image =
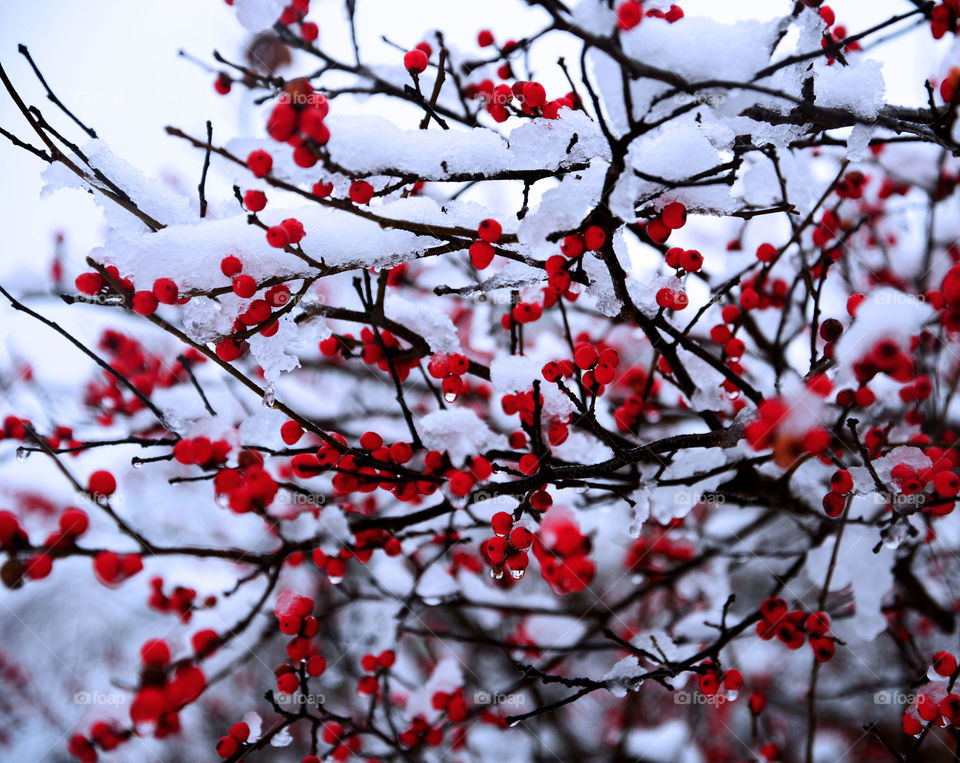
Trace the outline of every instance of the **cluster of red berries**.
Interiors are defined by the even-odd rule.
[[[830,478],[830,491],[822,498],[822,504],[827,516],[835,518],[841,514],[846,504],[846,497],[852,492],[854,485],[853,479],[848,470],[838,468]]]
[[[521,580],[529,564],[528,550],[533,545],[534,535],[529,529],[521,525],[514,526],[513,516],[506,512],[498,512],[492,517],[491,524],[494,536],[482,542],[480,546],[480,555],[491,568],[491,575],[499,581],[507,571],[513,580]]]
[[[156,576],[150,579],[151,592],[147,603],[150,608],[162,613],[176,614],[182,623],[189,623],[195,610],[201,608],[196,604],[197,593],[195,589],[182,586],[175,586],[168,595],[163,592],[164,581],[162,577]],[[203,600],[203,607],[212,608],[216,603],[216,596],[211,595]]]
[[[596,251],[602,248],[606,241],[606,233],[602,227],[593,224],[586,228],[582,234],[576,233],[566,236],[561,247],[562,255],[552,255],[545,264],[545,269],[548,276],[548,285],[541,290],[541,302],[521,302],[515,305],[509,313],[502,316],[501,323],[505,329],[510,330],[514,325],[535,322],[542,316],[543,310],[552,307],[561,297],[575,303],[580,293],[572,288],[572,280],[569,270],[575,260],[586,251]]]
[[[685,538],[674,538],[668,531],[683,526],[682,519],[673,520],[665,527],[657,527],[645,522],[643,533],[633,541],[624,558],[624,569],[656,578],[672,565],[685,563],[694,558],[696,550],[692,542]]]
[[[279,19],[279,23],[285,26],[289,26],[299,23],[300,27],[300,37],[306,41],[311,42],[317,39],[319,35],[319,30],[318,25],[313,22],[308,22],[303,20],[306,15],[309,11],[310,0],[292,0],[292,2],[284,8]]]
[[[928,298],[934,306],[942,300],[941,317],[941,322],[945,329],[953,334],[960,333],[960,265],[954,265],[944,277],[941,286],[939,299],[930,299],[932,295],[928,294]]]
[[[833,442],[831,433],[822,427],[814,426],[802,434],[784,431],[782,425],[790,414],[790,406],[781,399],[773,398],[763,401],[758,407],[758,417],[744,427],[744,438],[755,451],[773,448],[775,460],[778,465],[787,466],[793,463],[798,456],[804,453],[819,455]]]
[[[329,112],[329,104],[324,94],[315,92],[307,79],[294,79],[288,84],[272,110],[267,122],[266,129],[271,138],[279,142],[285,143],[293,148],[293,160],[299,167],[310,168],[318,162],[319,148],[329,142],[330,132],[324,121]],[[255,151],[248,157],[247,166],[256,177],[265,177],[272,169],[272,157],[264,151]]]
[[[396,654],[391,650],[385,650],[378,655],[366,654],[361,658],[361,667],[367,674],[359,678],[357,689],[358,694],[372,696],[378,696],[380,687],[379,678],[383,671],[389,670],[396,663]]]
[[[665,252],[665,261],[668,266],[677,270],[679,275],[683,275],[679,271],[692,272],[697,272],[702,269],[704,261],[702,254],[696,250],[684,250],[680,247],[672,247]]]
[[[641,0],[625,0],[617,9],[618,28],[623,31],[628,31],[640,24],[644,16],[663,19],[672,24],[684,17],[684,11],[678,6],[672,3],[666,11],[658,9],[650,9],[644,14]]]
[[[424,41],[405,54],[403,60],[404,66],[412,77],[416,78],[428,68],[429,59],[432,55],[432,46],[428,43]]]
[[[835,654],[837,639],[830,635],[830,621],[828,615],[822,612],[805,613],[801,610],[788,611],[786,601],[777,597],[772,597],[763,601],[760,606],[761,619],[757,624],[757,635],[765,641],[776,637],[790,649],[800,649],[809,637],[809,643],[816,659],[820,662],[828,662]]]
[[[102,551],[93,557],[93,566],[94,572],[97,578],[103,585],[110,586],[118,585],[143,570],[143,563],[140,555],[134,553],[121,555],[111,551]]]
[[[223,439],[212,441],[206,437],[183,438],[175,444],[173,448],[174,459],[179,463],[186,465],[198,465],[205,469],[210,469],[218,467],[226,461],[231,449],[230,443]]]
[[[846,39],[848,34],[847,28],[843,25],[836,25],[833,29],[826,32],[821,39],[821,46],[825,48],[833,44],[839,43]],[[862,47],[858,41],[854,41],[843,45],[842,49],[845,54],[861,51]],[[828,66],[832,66],[836,59],[832,56],[827,56],[826,61]],[[822,14],[821,16],[825,21],[833,16],[835,21],[835,14],[828,8],[830,12],[825,18]],[[827,26],[831,26],[833,22],[831,21]]]
[[[262,454],[252,450],[243,450],[238,455],[236,468],[221,468],[214,478],[214,487],[218,502],[222,502],[234,512],[239,514],[264,509],[272,504],[279,490],[279,486],[270,474],[265,470]]]
[[[942,725],[949,724],[960,728],[960,696],[949,692],[938,702],[935,695],[943,682],[956,680],[958,665],[956,657],[947,651],[940,651],[934,655],[927,676],[935,685],[934,690],[920,694],[903,715],[902,720],[902,730],[913,737],[919,735],[923,729],[923,723]]]
[[[482,100],[485,104],[485,109],[495,122],[501,123],[507,120],[511,114],[535,118],[557,119],[563,108],[576,109],[579,101],[572,91],[559,98],[548,100],[545,88],[540,82],[516,80],[512,85],[505,82],[497,85],[490,79],[485,79],[479,83],[468,86],[465,93],[470,97]],[[511,79],[513,74],[509,63],[504,63],[497,72],[501,80]]]
[[[134,293],[130,303],[134,312],[146,316],[154,314],[158,308],[159,304],[184,304],[189,298],[180,299],[177,285],[171,278],[160,278],[155,281],[151,290],[141,290]]]
[[[431,747],[437,747],[442,744],[444,735],[443,729],[438,726],[431,726],[422,715],[418,715],[411,720],[410,726],[399,734],[400,743],[405,747],[412,748],[424,745]]]
[[[947,75],[940,84],[939,91],[943,102],[948,105],[952,105],[958,97],[960,93],[960,68],[954,66],[949,69]]]
[[[89,734],[89,739],[80,734],[71,735],[68,745],[68,753],[82,763],[95,763],[98,759],[97,749],[108,752],[113,750],[132,736],[132,731],[120,729],[116,725],[102,721],[92,723]]]
[[[408,350],[400,347],[399,341],[394,334],[384,329],[379,332],[379,343],[375,333],[368,327],[363,327],[359,341],[351,334],[333,335],[321,341],[318,346],[322,354],[327,357],[338,355],[351,358],[351,353],[359,350],[359,356],[367,365],[375,365],[384,372],[391,373],[391,364],[401,382],[405,381],[411,371],[419,366],[419,358],[412,356]]]
[[[216,746],[216,751],[219,756],[223,758],[229,758],[235,755],[243,749],[248,741],[250,736],[250,729],[247,723],[241,721],[232,725],[227,734],[219,739]]]
[[[659,215],[645,224],[645,230],[647,235],[654,244],[661,245],[665,243],[673,231],[681,228],[686,224],[687,212],[685,205],[680,202],[672,202],[663,207]]]
[[[454,403],[465,387],[463,377],[469,369],[469,362],[466,356],[460,353],[455,353],[448,356],[437,354],[433,355],[428,363],[428,373],[432,378],[441,380],[441,386],[445,401]]]
[[[709,696],[717,696],[722,690],[730,701],[735,699],[743,684],[743,677],[741,672],[736,669],[723,670],[719,664],[710,660],[706,660],[699,665],[699,691],[703,694]]]
[[[280,631],[291,638],[286,647],[286,651],[290,662],[281,664],[274,671],[279,692],[286,695],[292,694],[300,688],[300,670],[304,671],[306,676],[315,677],[322,675],[326,669],[326,661],[318,652],[312,640],[319,631],[319,622],[312,614],[314,603],[312,599],[288,590],[278,596],[274,610]]]
[[[452,692],[447,692],[439,691],[434,693],[431,699],[432,707],[436,710],[443,712],[451,723],[460,723],[466,720],[468,716],[468,709],[465,697],[461,688],[457,688]]]
[[[130,711],[131,720],[138,729],[144,725],[153,727],[155,736],[160,738],[179,730],[179,720],[177,715],[181,709],[198,698],[206,687],[206,679],[202,670],[197,666],[182,662],[171,672],[171,651],[164,640],[154,639],[144,643],[140,651],[142,667],[140,675],[140,686],[131,704]]]
[[[541,574],[557,595],[566,595],[583,590],[591,583],[596,571],[595,565],[588,555],[592,547],[590,539],[582,534],[575,521],[568,516],[552,514],[545,518],[531,548],[540,566]]]
[[[290,245],[297,244],[303,239],[306,234],[303,226],[301,222],[294,218],[288,218],[283,220],[280,224],[268,227],[266,231],[266,239],[269,245],[275,248],[284,248]]]
[[[245,310],[237,316],[232,327],[233,333],[240,333],[253,327],[260,326],[259,333],[267,337],[275,335],[279,328],[279,323],[275,320],[270,320],[273,310],[288,304],[290,297],[289,287],[285,284],[278,284],[267,289],[262,298],[252,300]],[[220,269],[224,276],[231,279],[231,287],[234,294],[241,299],[250,299],[258,292],[259,286],[255,278],[242,272],[243,265],[240,259],[232,254],[222,259]],[[232,337],[226,337],[216,344],[216,355],[226,363],[238,359],[244,352],[246,344]],[[298,242],[303,235],[303,226],[292,218],[268,229],[268,240],[270,240],[270,231],[278,230],[283,243],[278,245],[284,246],[291,241],[291,234]]]
[[[362,748],[362,738],[358,735],[346,733],[342,726],[336,722],[330,722],[325,725],[321,734],[321,738],[325,744],[334,745],[329,757],[337,763],[343,763],[355,754],[359,753]],[[312,754],[304,757],[301,763],[321,763],[320,759]],[[368,763],[381,763],[378,758],[371,757],[367,759]]]
[[[780,278],[770,280],[760,275],[756,275],[742,280],[738,304],[744,311],[763,310],[771,308],[782,309],[786,304],[786,299],[789,287],[786,281]]]
[[[632,391],[614,411],[614,420],[619,431],[628,432],[633,430],[644,411],[656,410],[656,398],[661,386],[660,380],[655,377],[651,379],[644,369],[634,366],[629,369],[620,379],[621,383]]]
[[[960,0],[942,0],[944,1],[936,5],[931,9],[930,14],[931,31],[934,39],[941,39],[947,32],[956,33],[960,24]]]
[[[105,355],[110,366],[131,382],[138,391],[148,397],[157,389],[165,389],[189,381],[180,359],[175,359],[172,364],[166,365],[160,356],[150,353],[135,339],[113,330],[105,330],[98,343],[98,347]],[[117,414],[132,416],[144,408],[144,403],[112,374],[105,371],[100,377],[94,377],[87,385],[83,401],[89,406],[101,408],[97,422],[108,427],[113,421],[113,416]],[[188,364],[200,364],[206,362],[206,357],[192,347],[182,354]]]
[[[75,280],[75,287],[79,293],[89,296],[96,296],[104,292],[110,293],[110,282],[97,272],[92,271],[79,274]],[[108,265],[104,269],[110,277],[120,285],[123,292],[129,296],[134,293],[133,282],[128,278],[121,278],[118,268],[112,265]]]
[[[495,254],[494,244],[499,243],[502,233],[502,226],[495,219],[485,219],[478,224],[478,240],[469,247],[469,255],[473,266],[479,270],[483,270],[490,265]]]
[[[19,588],[25,579],[38,580],[45,578],[51,573],[54,559],[61,553],[73,547],[77,539],[85,533],[89,526],[89,519],[85,511],[71,506],[59,516],[58,530],[48,535],[42,546],[43,550],[36,552],[23,561],[17,558],[15,553],[18,549],[29,545],[29,537],[14,514],[8,511],[0,511],[0,549],[6,549],[12,552],[9,559],[0,567],[0,579],[7,588]]]

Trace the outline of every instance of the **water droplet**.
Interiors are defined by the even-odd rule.
[[[739,694],[739,690],[729,690],[725,692],[725,697],[728,701],[733,702],[738,698]]]
[[[635,539],[640,537],[642,530],[642,522],[635,520],[628,525],[628,532],[631,537]]]
[[[490,572],[492,578],[496,580],[502,579],[504,572],[502,568],[492,568]]]
[[[889,549],[897,549],[902,543],[906,535],[906,530],[902,524],[898,523],[891,526],[882,532],[883,546]]]
[[[138,457],[131,457],[131,464],[133,468],[138,469],[142,467],[143,461]]]
[[[521,721],[518,719],[516,720],[510,721],[508,724],[509,727],[513,728],[519,725]]]
[[[741,391],[738,389],[728,392],[726,392],[726,396],[729,400],[734,401],[738,399],[741,395]]]
[[[520,569],[510,569],[510,575],[514,580],[518,580],[522,579],[525,573],[525,567]]]
[[[263,395],[262,403],[265,407],[272,408],[274,407],[276,401],[275,396],[275,390],[273,385],[269,385],[265,390],[264,397]]]
[[[458,396],[456,393],[452,393],[448,392],[443,395],[445,402],[452,403],[456,402]]]
[[[336,585],[340,584],[343,580],[343,576],[328,575],[328,579],[331,584]]]
[[[230,500],[229,496],[226,494],[218,494],[215,499],[218,506],[225,508],[229,506]]]
[[[25,447],[22,446],[17,448],[16,453],[16,457],[17,461],[22,462],[26,461],[29,458],[31,451]]]

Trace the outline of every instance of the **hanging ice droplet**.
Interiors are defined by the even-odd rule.
[[[16,457],[17,461],[22,462],[26,461],[29,457],[31,452],[28,448],[22,446],[17,448],[16,453]]]
[[[510,575],[514,580],[518,580],[522,579],[525,573],[525,568],[521,569],[510,569]]]
[[[741,395],[741,391],[738,389],[726,392],[726,396],[729,400],[734,401],[738,399]]]
[[[225,508],[229,506],[230,500],[227,494],[223,493],[216,496],[215,501],[218,506]]]
[[[643,523],[638,520],[634,520],[629,524],[628,529],[628,533],[631,537],[635,539],[640,537],[642,531],[642,527]]]
[[[887,528],[882,534],[884,548],[892,549],[897,549],[902,543],[906,535],[906,529],[902,524],[898,523]]]
[[[328,579],[331,584],[336,585],[341,583],[343,579],[343,575],[328,575]]]
[[[502,568],[492,568],[490,572],[492,578],[496,580],[502,579],[504,572]]]
[[[142,467],[143,461],[138,457],[131,457],[131,464],[133,468],[138,469]]]
[[[443,395],[445,402],[452,403],[456,402],[458,395],[455,393],[448,392]]]
[[[510,728],[514,728],[520,724],[520,720],[519,719],[511,721],[511,722],[507,723]]]
[[[265,390],[264,397],[263,395],[262,403],[265,407],[272,408],[274,407],[276,401],[275,396],[275,390],[273,385],[269,385]]]
[[[739,690],[729,690],[725,692],[725,697],[727,701],[733,702],[738,698],[739,694]]]

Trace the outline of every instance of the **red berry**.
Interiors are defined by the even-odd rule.
[[[165,304],[173,304],[177,301],[178,295],[178,289],[176,284],[172,279],[166,278],[160,278],[155,281],[153,286],[152,291],[158,302]]]
[[[156,312],[158,306],[158,302],[152,291],[138,291],[133,295],[132,302],[132,307],[133,311],[141,315],[148,316]]]
[[[253,297],[257,290],[257,282],[252,276],[246,275],[239,275],[233,279],[232,286],[233,292],[238,296],[245,299]]]
[[[412,75],[418,75],[427,69],[428,63],[428,57],[424,52],[418,49],[414,49],[405,54],[403,61],[406,69]]]
[[[117,485],[115,478],[110,472],[103,470],[99,470],[92,473],[88,480],[87,489],[88,493],[98,497],[103,496],[110,496],[116,491]]]
[[[484,269],[490,265],[495,255],[495,251],[492,245],[485,241],[475,241],[469,248],[469,254],[471,262],[476,269],[480,270]]]
[[[361,180],[355,182],[350,186],[349,193],[351,200],[357,204],[367,204],[373,198],[374,190],[370,183]]]
[[[481,240],[491,243],[498,243],[502,234],[502,227],[495,219],[485,219],[478,224],[478,235]]]
[[[272,156],[264,150],[255,150],[248,155],[247,162],[247,166],[256,177],[261,178],[265,177],[269,173],[272,168]]]
[[[769,263],[776,257],[777,251],[775,247],[768,243],[763,243],[758,248],[756,252],[756,257],[760,262]]]
[[[242,271],[242,262],[236,257],[231,255],[226,257],[221,260],[221,271],[225,276],[230,277],[234,276]]]
[[[592,225],[585,230],[583,239],[586,250],[595,251],[601,249],[606,241],[606,232],[600,226]]]
[[[685,225],[686,219],[686,208],[681,202],[672,202],[664,207],[661,213],[661,220],[669,229],[673,230],[681,228]]]
[[[267,198],[264,192],[256,190],[247,190],[244,195],[244,204],[249,211],[254,212],[258,212],[264,209],[267,203]]]
[[[271,247],[278,248],[285,248],[290,242],[288,234],[285,228],[281,225],[276,225],[268,228],[266,232],[266,240]],[[240,276],[243,277],[250,277],[248,276]]]

